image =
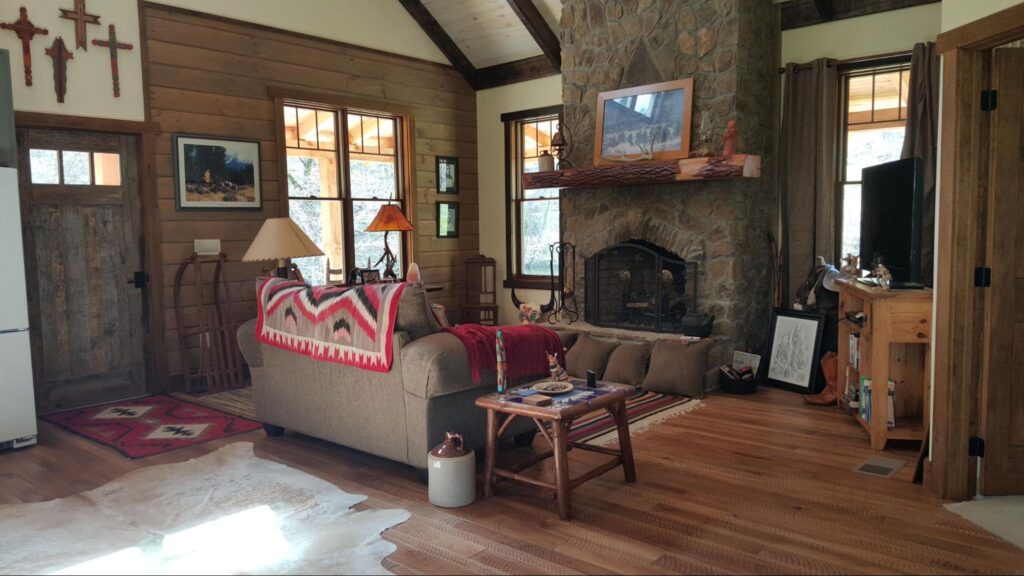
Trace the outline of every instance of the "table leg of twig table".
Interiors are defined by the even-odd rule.
[[[636,474],[630,435],[628,417],[625,401],[624,400],[607,407],[617,427],[620,455],[624,471],[625,481],[631,483],[636,481]]]
[[[495,481],[494,470],[497,445],[497,434],[498,426],[497,415],[494,410],[487,409],[487,434],[484,477],[484,492],[486,498],[492,495]]]
[[[568,427],[565,422],[557,420],[552,422],[551,427],[554,444],[555,478],[556,490],[560,519],[569,520],[571,515],[569,462],[568,461]]]

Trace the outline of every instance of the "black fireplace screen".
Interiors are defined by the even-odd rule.
[[[675,333],[682,333],[681,321],[687,312],[696,312],[696,266],[681,259],[665,249],[646,241],[631,240],[606,248],[587,259],[585,272],[586,318],[589,323],[600,326]]]

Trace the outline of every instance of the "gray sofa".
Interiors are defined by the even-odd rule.
[[[442,331],[430,311],[422,285],[410,284],[400,297],[394,339],[392,368],[387,374],[329,362],[316,361],[298,354],[259,343],[255,338],[255,319],[240,326],[237,335],[241,351],[251,371],[256,414],[270,435],[280,434],[282,428],[322,439],[424,469],[428,451],[443,440],[445,431],[456,431],[464,435],[469,446],[479,450],[485,442],[486,412],[474,406],[477,397],[495,390],[496,373],[483,371],[479,385],[472,382],[465,346],[455,337]],[[527,439],[534,426],[532,421],[521,419],[509,427],[507,434]]]

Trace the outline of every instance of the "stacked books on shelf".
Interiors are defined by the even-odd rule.
[[[860,334],[856,333],[849,333],[849,362],[855,370],[860,370]]]
[[[856,405],[859,416],[866,422],[870,423],[872,419],[872,393],[871,378],[867,377],[860,378],[859,395],[859,404]],[[886,419],[888,428],[895,428],[895,381],[889,380],[887,384],[887,410]],[[855,405],[852,401],[849,405],[853,408]]]

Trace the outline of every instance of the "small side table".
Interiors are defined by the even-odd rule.
[[[487,410],[487,436],[484,478],[484,495],[490,497],[494,488],[499,479],[510,479],[553,491],[557,497],[560,519],[569,520],[571,516],[570,491],[580,485],[621,465],[624,471],[625,482],[636,482],[636,475],[626,410],[626,401],[635,391],[635,387],[600,384],[596,389],[578,385],[568,396],[582,392],[590,393],[589,397],[543,406],[535,406],[522,403],[521,398],[511,391],[509,399],[503,400],[494,393],[476,399],[476,406]],[[510,469],[496,467],[495,460],[498,439],[516,417],[525,417],[534,420],[542,436],[551,444],[551,450],[542,452]],[[576,418],[600,409],[607,410],[618,428],[619,450],[569,441],[567,432]],[[567,453],[573,448],[614,456],[611,460],[586,472],[577,478],[570,478]],[[518,474],[523,470],[553,456],[555,461],[555,482],[551,483]]]

